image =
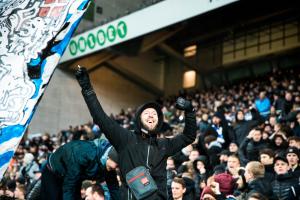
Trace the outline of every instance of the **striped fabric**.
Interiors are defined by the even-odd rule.
[[[88,5],[91,0],[2,0],[0,3],[0,180],[1,180],[16,149],[32,117],[38,103],[72,35]]]

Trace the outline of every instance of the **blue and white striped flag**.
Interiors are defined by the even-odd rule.
[[[32,117],[38,103],[53,73],[55,68],[83,14],[87,8],[90,0],[0,0],[0,180],[1,180],[18,145]]]

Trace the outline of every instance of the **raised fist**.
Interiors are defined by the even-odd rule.
[[[190,101],[183,99],[185,98],[179,97],[176,102],[176,108],[180,110],[183,110],[189,112],[193,112],[194,110],[194,109]]]
[[[75,73],[76,78],[78,82],[82,89],[83,90],[87,90],[92,88],[89,77],[88,73],[86,69],[86,68],[78,66],[78,68]]]

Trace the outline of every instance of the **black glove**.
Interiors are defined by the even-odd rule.
[[[92,88],[89,77],[88,73],[86,69],[87,68],[81,67],[80,67],[76,70],[75,75],[77,80],[83,91],[84,90],[88,90]]]
[[[183,99],[185,98],[179,97],[176,102],[176,108],[180,110],[183,110],[189,112],[193,112],[194,110],[194,109],[190,101]]]

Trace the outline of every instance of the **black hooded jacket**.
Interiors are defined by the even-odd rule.
[[[101,129],[110,142],[115,148],[119,154],[119,166],[121,173],[122,182],[126,185],[125,180],[126,173],[138,166],[146,166],[148,147],[150,147],[148,160],[148,164],[150,168],[150,172],[158,187],[158,192],[146,199],[167,199],[167,184],[166,161],[168,157],[173,155],[195,140],[196,134],[196,123],[195,114],[192,112],[185,112],[185,127],[183,133],[178,135],[171,139],[158,139],[155,134],[145,134],[141,131],[142,127],[140,120],[140,116],[143,110],[147,108],[154,108],[158,114],[158,122],[157,131],[162,126],[163,120],[163,116],[159,105],[155,103],[148,103],[139,108],[136,113],[136,128],[134,132],[132,132],[122,127],[106,115],[101,106],[94,92],[90,90],[91,91],[82,91],[85,100],[95,123],[99,125]]]

